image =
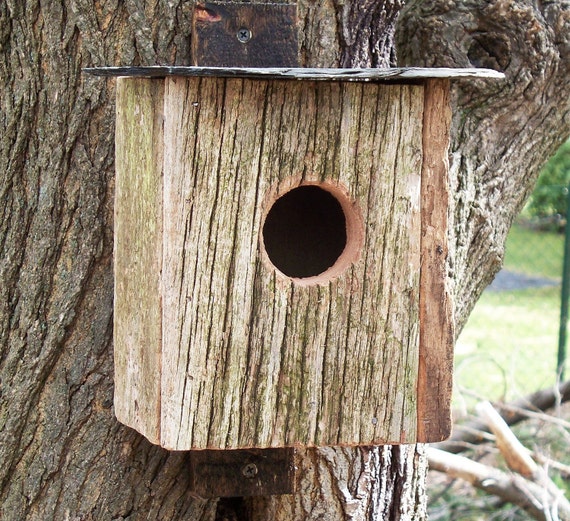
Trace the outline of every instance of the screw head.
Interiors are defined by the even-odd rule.
[[[245,28],[240,28],[237,33],[237,40],[244,44],[250,41],[252,37],[252,33],[249,29]]]
[[[244,466],[241,471],[243,476],[249,479],[253,478],[258,474],[258,470],[257,466],[253,463],[249,463]]]

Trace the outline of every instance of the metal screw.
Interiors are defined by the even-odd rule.
[[[253,463],[249,463],[242,468],[242,475],[247,478],[250,479],[254,478],[258,473],[258,469],[256,465]]]
[[[237,33],[237,40],[244,44],[251,40],[252,36],[252,34],[250,30],[246,28],[240,28]]]

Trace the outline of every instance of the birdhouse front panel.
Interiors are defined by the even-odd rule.
[[[435,374],[431,385],[428,372],[435,362],[428,349],[432,315],[450,325],[450,311],[445,301],[446,211],[434,202],[432,175],[443,167],[449,127],[436,128],[446,105],[426,103],[426,85],[169,76],[164,79],[120,78],[117,87],[117,175],[115,263],[116,293],[115,309],[116,417],[162,446],[172,450],[408,443],[440,439],[447,434],[450,375]],[[436,302],[420,294],[426,285],[436,287]],[[435,403],[433,386],[443,393],[443,413]],[[446,354],[450,328],[442,336]],[[424,276],[424,257],[433,274]],[[426,155],[426,143],[433,143],[435,150]]]

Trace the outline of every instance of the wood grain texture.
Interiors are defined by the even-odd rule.
[[[454,333],[453,310],[449,287],[448,266],[448,217],[450,197],[449,192],[449,167],[448,156],[451,113],[449,98],[449,81],[432,79],[426,82],[425,94],[423,139],[422,192],[421,282],[420,297],[420,346],[418,400],[418,438],[435,442],[447,438],[451,432],[451,409]]]
[[[115,227],[114,233],[115,241],[114,269],[115,277],[114,316],[115,370],[115,414],[119,420],[142,433],[153,443],[159,443],[162,306],[161,301],[162,227],[163,96],[164,84],[161,80],[118,79],[117,86]]]
[[[415,442],[419,318],[420,182],[422,135],[423,88],[419,86],[178,78],[166,79],[165,95],[163,321],[161,444],[168,449],[261,447]],[[279,274],[263,256],[258,235],[270,200],[295,185],[325,181],[344,190],[359,208],[366,229],[361,259],[329,284],[304,287]]]

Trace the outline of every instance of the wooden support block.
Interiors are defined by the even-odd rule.
[[[278,449],[220,450],[190,451],[193,491],[198,495],[204,498],[225,497],[258,496],[289,494],[295,493],[295,449],[291,448]]]
[[[214,67],[230,66],[235,67],[298,67],[297,4],[271,3],[262,3],[198,2],[194,9],[192,39],[191,43],[193,64]]]

